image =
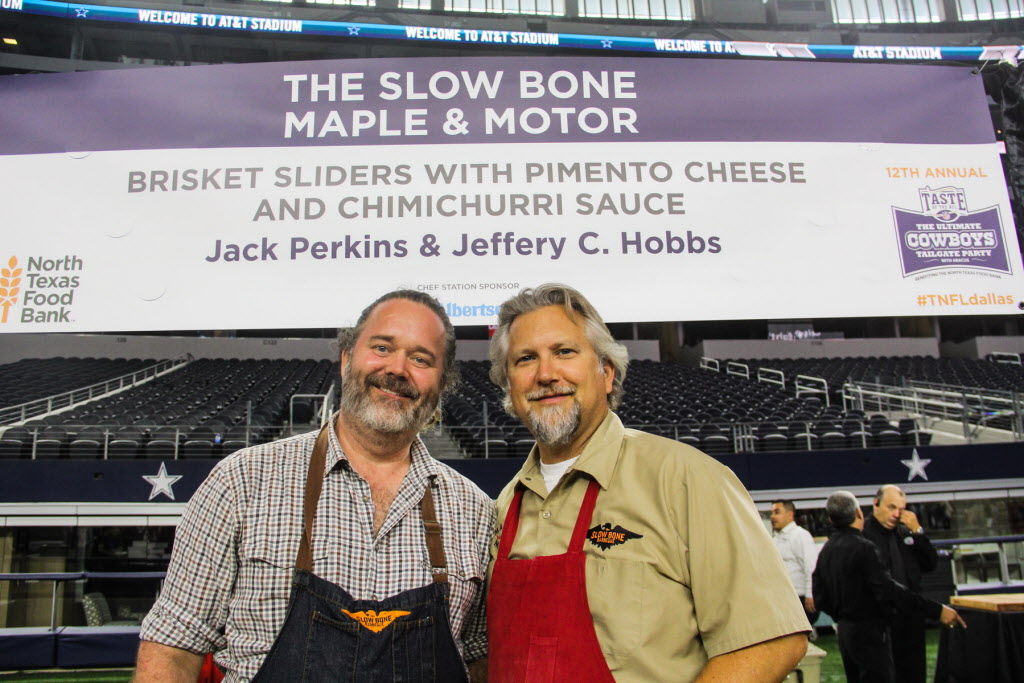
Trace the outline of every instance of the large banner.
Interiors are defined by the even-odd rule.
[[[634,321],[1016,313],[1024,295],[1021,259],[981,79],[968,69],[936,66],[573,58],[471,58],[280,63],[1,77],[0,176],[4,238],[0,252],[0,330],[7,332],[323,327],[349,322],[373,296],[399,286],[437,295],[457,324],[492,323],[499,303],[521,287],[562,280],[586,292],[610,321]]]

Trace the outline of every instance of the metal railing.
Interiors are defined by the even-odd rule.
[[[158,579],[162,582],[166,575],[166,571],[154,572],[39,572],[17,573],[0,573],[0,581],[53,582],[49,625],[47,630],[54,631],[59,627],[67,625],[58,623],[59,606],[62,600],[67,599],[62,597],[60,588],[66,583],[84,580],[147,580]],[[4,629],[0,628],[0,637]]]
[[[1021,354],[1012,352],[994,352],[990,354],[992,361],[998,364],[1022,366]]]
[[[88,436],[79,438],[70,436],[62,439],[53,438],[44,433],[45,428],[32,428],[29,432],[32,439],[25,454],[11,454],[8,450],[12,442],[0,438],[0,459],[26,457],[33,460],[52,459],[112,459],[142,457],[156,457],[175,460],[187,455],[189,441],[209,442],[213,450],[225,443],[236,450],[278,437],[285,433],[288,425],[261,425],[249,422],[233,426],[226,426],[219,432],[211,427],[211,438],[200,438],[192,434],[198,425],[78,425],[78,429],[91,429]],[[139,433],[136,437],[125,436],[125,428]],[[234,451],[229,451],[206,457],[218,457]]]
[[[832,420],[823,418],[818,420],[706,421],[696,426],[692,423],[638,423],[624,420],[624,425],[698,447],[710,455],[770,451],[836,450],[929,445],[932,436],[924,430],[915,429],[901,432],[897,426],[888,424],[885,435],[872,431],[873,424],[864,420]],[[441,431],[451,439],[462,456],[472,458],[521,457],[526,455],[534,439],[523,426],[480,423],[469,425],[443,424]],[[717,436],[709,442],[704,438],[713,434]],[[777,436],[766,438],[767,434],[782,435],[782,440]]]
[[[941,548],[949,548],[952,552],[952,567],[953,581],[959,591],[963,587],[1003,588],[1024,586],[1024,535],[1009,535],[940,540],[931,541],[934,547]],[[988,573],[990,569],[998,571],[997,580],[989,580]],[[976,583],[969,581],[971,573],[975,573],[979,579]]]
[[[785,374],[780,370],[762,366],[757,368],[757,373],[756,377],[758,382],[777,386],[781,390],[785,390],[786,384]]]
[[[700,360],[700,368],[710,370],[716,372],[720,372],[720,363],[717,359],[706,357],[702,357]]]
[[[288,426],[289,432],[294,431],[295,425],[295,413],[296,399],[309,399],[312,404],[319,407],[312,410],[313,414],[318,416],[318,424],[323,425],[334,411],[334,399],[335,385],[332,383],[326,392],[322,394],[295,394],[290,397],[289,402],[289,411]]]
[[[823,396],[826,407],[831,405],[827,381],[823,378],[806,375],[797,375],[795,379],[795,394],[796,398],[803,398],[808,396],[817,397]]]
[[[84,403],[113,392],[129,388],[171,371],[177,370],[191,362],[192,358],[190,354],[184,354],[173,359],[162,361],[152,366],[121,376],[47,397],[0,409],[0,425],[12,425],[32,418],[62,410]]]
[[[842,392],[845,408],[884,412],[902,412],[942,420],[961,422],[964,437],[969,443],[978,435],[980,428],[994,427],[1011,432],[1014,440],[1022,439],[1022,414],[1024,402],[1018,392],[952,386],[912,380],[908,380],[905,386],[886,385],[864,382],[849,382],[844,384]]]
[[[728,375],[741,377],[745,379],[750,379],[750,368],[745,364],[733,361],[729,361],[726,365],[726,374]]]

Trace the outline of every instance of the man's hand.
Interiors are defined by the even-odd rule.
[[[949,606],[943,605],[940,617],[940,622],[952,630],[957,624],[966,629],[967,628],[966,624],[956,611]]]
[[[484,657],[467,664],[470,679],[470,683],[486,683],[488,679],[488,658]]]
[[[806,612],[812,613],[816,611],[815,608],[814,601],[812,596],[806,596],[804,599],[804,607]]]
[[[922,528],[915,513],[905,508],[901,513],[900,518],[900,522],[906,526],[912,533],[915,533]]]

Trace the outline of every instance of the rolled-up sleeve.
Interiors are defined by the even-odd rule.
[[[140,638],[197,653],[206,653],[225,648],[224,626],[227,618],[229,597],[237,569],[236,551],[238,543],[236,512],[234,506],[237,490],[227,468],[222,465],[215,468],[189,501],[176,530],[172,555],[166,579],[160,595],[142,624]]]
[[[464,658],[468,663],[487,656],[488,652],[486,625],[486,609],[487,597],[486,586],[480,586],[473,606],[467,618],[465,627],[462,634]],[[477,532],[476,544],[478,549],[479,575],[486,578],[490,557],[491,542],[496,533],[496,511],[493,502],[488,501],[485,512],[480,518]]]

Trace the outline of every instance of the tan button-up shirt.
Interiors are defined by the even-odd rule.
[[[519,530],[511,551],[512,560],[565,553],[590,478],[601,486],[585,543],[587,592],[598,640],[616,682],[691,681],[696,678],[709,658],[792,633],[809,631],[809,626],[777,552],[746,490],[729,469],[688,445],[623,427],[617,415],[609,414],[554,491],[548,492],[540,472],[538,450],[534,448],[520,472],[498,497],[498,519],[503,525],[516,485],[525,486]],[[497,539],[492,546],[492,560],[497,551]],[[539,603],[538,612],[550,607]]]

